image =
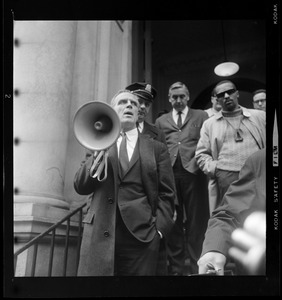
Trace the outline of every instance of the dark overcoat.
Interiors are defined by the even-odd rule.
[[[125,225],[129,228],[138,228],[142,231],[147,226],[141,226],[144,219],[143,214],[149,213],[141,210],[150,208],[152,212],[152,219],[155,224],[156,234],[158,229],[162,233],[164,237],[167,237],[173,225],[173,219],[175,194],[173,173],[168,153],[165,145],[139,133],[138,141],[141,171],[141,176],[149,204],[146,208],[145,205],[140,206],[140,218],[137,213],[134,217],[130,217],[129,210],[136,211],[136,208],[130,206],[136,205],[136,201],[129,201],[125,206],[121,199],[118,202],[118,190],[120,186],[118,170],[118,163],[117,148],[115,143],[109,150],[108,163],[108,172],[107,179],[101,182],[93,178],[89,175],[89,171],[93,163],[93,155],[87,155],[86,160],[82,162],[81,166],[75,176],[74,185],[76,192],[83,195],[93,194],[90,207],[84,220],[84,227],[78,276],[112,276],[114,273],[114,257],[115,235],[116,211],[118,205],[122,216],[124,216]],[[143,232],[139,232],[141,237]]]
[[[159,141],[165,144],[166,144],[166,138],[164,132],[158,128],[153,124],[149,123],[145,121],[144,122],[144,127],[142,133],[142,134],[150,136],[150,137]]]

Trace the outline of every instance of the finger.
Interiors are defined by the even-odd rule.
[[[208,270],[208,267],[205,265],[200,265],[198,271],[199,274],[206,274]]]
[[[222,263],[217,263],[211,264],[213,263],[209,263],[208,262],[207,267],[211,269],[210,270],[215,272],[216,275],[224,275],[224,264]]]
[[[257,244],[260,243],[260,239],[251,235],[247,232],[241,229],[237,229],[232,232],[231,236],[235,244],[243,249],[247,250]]]
[[[223,276],[224,274],[224,269],[222,268],[218,268],[216,269],[217,275]]]
[[[231,247],[228,252],[230,253],[228,254],[236,260],[243,264],[244,264],[247,256],[247,253],[235,247]]]
[[[229,255],[243,266],[247,271],[249,273],[253,275],[261,273],[264,273],[265,267],[265,247],[262,245],[257,245],[251,249],[247,252],[244,252],[239,249],[235,247],[231,247],[229,250]]]
[[[266,235],[266,214],[263,212],[255,212],[250,215],[247,218],[244,223],[244,228],[249,232],[255,236],[264,239]]]
[[[198,269],[198,273],[200,274],[204,274],[208,271],[208,267],[206,261],[205,256],[204,256],[200,258],[197,263],[199,267]]]

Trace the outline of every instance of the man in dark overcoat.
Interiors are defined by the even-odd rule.
[[[160,239],[166,239],[170,232],[173,225],[173,218],[175,195],[172,170],[169,156],[165,145],[159,142],[140,134],[136,127],[139,104],[137,96],[129,91],[120,91],[112,100],[111,105],[118,115],[120,119],[122,131],[124,138],[119,137],[115,143],[106,151],[108,157],[107,178],[100,181],[91,175],[92,166],[96,155],[88,154],[75,176],[74,187],[77,192],[84,195],[93,194],[89,209],[84,220],[84,227],[78,276],[156,276]],[[123,157],[126,152],[129,166],[124,166]],[[126,150],[119,150],[126,138]]]

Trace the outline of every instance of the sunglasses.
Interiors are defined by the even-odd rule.
[[[256,104],[260,103],[259,102],[263,103],[266,102],[266,99],[259,99],[261,100],[252,101]]]
[[[223,99],[226,93],[230,96],[230,95],[234,94],[237,90],[235,89],[231,89],[217,94],[216,95],[217,99]]]

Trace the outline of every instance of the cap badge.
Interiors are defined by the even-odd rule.
[[[147,84],[145,88],[145,90],[149,91],[151,94],[151,85],[149,84]]]

